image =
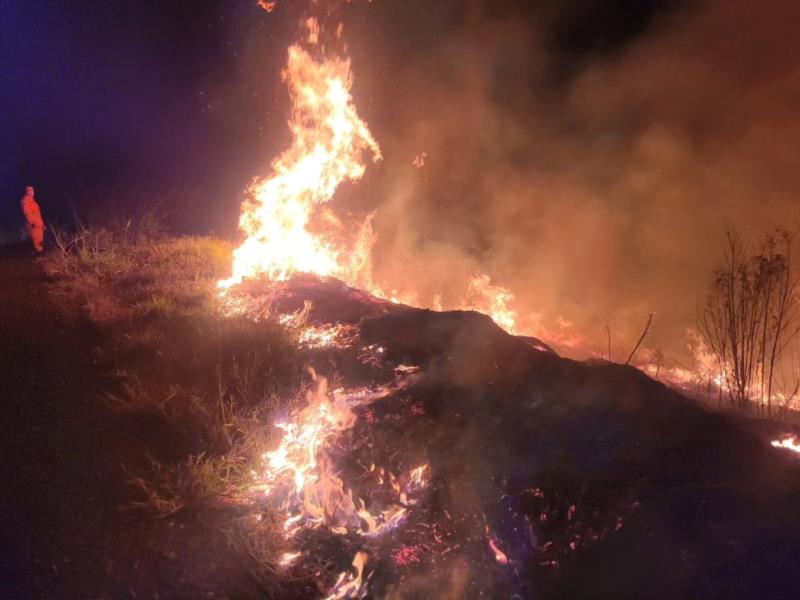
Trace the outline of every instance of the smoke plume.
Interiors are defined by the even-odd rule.
[[[792,226],[800,184],[795,155],[800,143],[800,46],[796,42],[800,4],[783,0],[761,8],[745,0],[716,0],[692,7],[678,3],[663,7],[616,41],[584,48],[569,39],[569,15],[549,5],[528,12],[491,3],[402,3],[372,4],[350,37],[356,75],[356,97],[385,151],[386,163],[351,195],[366,207],[377,205],[377,273],[394,286],[457,297],[471,274],[480,269],[514,291],[522,323],[534,328],[573,332],[606,349],[606,324],[611,327],[615,358],[623,358],[650,312],[658,314],[648,345],[679,353],[695,320],[695,307],[718,257],[725,221],[755,235],[776,226]],[[455,27],[450,19],[456,10],[460,16]],[[566,30],[561,41],[552,32]]]

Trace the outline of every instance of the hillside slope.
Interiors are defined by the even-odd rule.
[[[577,362],[561,358],[536,340],[509,336],[480,313],[427,311],[385,303],[332,281],[299,278],[266,290],[253,283],[236,292],[252,306],[265,298],[280,314],[300,310],[308,299],[306,324],[324,331],[333,325],[347,332],[338,343],[323,345],[311,361],[339,375],[347,386],[387,386],[389,391],[368,402],[353,401],[358,420],[332,451],[345,483],[360,497],[380,507],[380,487],[363,465],[378,464],[397,474],[423,463],[430,466],[430,481],[399,527],[376,539],[347,539],[335,554],[344,569],[355,551],[367,551],[371,557],[371,592],[377,597],[418,598],[438,596],[446,588],[452,597],[759,597],[789,597],[800,578],[792,565],[800,547],[800,462],[792,452],[774,449],[753,434],[737,418],[709,412],[633,368],[600,362]],[[331,551],[314,533],[302,546],[310,554]]]

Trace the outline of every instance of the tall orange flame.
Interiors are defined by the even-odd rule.
[[[371,229],[366,223],[348,255],[308,229],[309,222],[315,209],[331,200],[342,181],[356,181],[362,177],[366,168],[364,156],[371,153],[374,162],[381,159],[380,149],[364,121],[357,114],[350,91],[352,79],[349,60],[336,58],[317,60],[299,44],[289,47],[288,63],[283,75],[289,86],[293,106],[289,126],[293,139],[291,146],[272,163],[272,175],[266,179],[258,180],[250,187],[240,220],[240,227],[247,235],[245,242],[234,251],[231,277],[219,283],[220,287],[230,287],[246,278],[264,274],[274,280],[284,280],[297,271],[338,277],[347,282],[357,282],[361,271],[365,268],[364,254],[369,252],[369,246],[360,238],[371,238]],[[310,31],[316,31],[311,20]]]
[[[358,115],[350,92],[353,81],[349,59],[327,58],[318,60],[299,43],[289,47],[287,65],[283,73],[292,101],[292,110],[288,125],[292,136],[291,146],[272,162],[272,174],[265,179],[257,179],[249,188],[240,219],[240,228],[246,235],[245,241],[233,252],[232,276],[218,283],[221,288],[229,288],[245,279],[263,275],[273,280],[284,280],[299,272],[336,277],[351,285],[362,287],[376,295],[397,302],[417,302],[416,294],[382,290],[371,282],[371,251],[375,240],[369,214],[349,240],[343,241],[308,229],[314,213],[331,200],[342,181],[358,181],[365,174],[367,156],[371,155],[373,161],[382,160],[381,151],[367,125]],[[514,297],[509,290],[492,283],[487,275],[478,274],[470,282],[467,301],[459,304],[465,308],[479,310],[488,314],[502,327],[512,333],[516,325],[516,314],[508,306]],[[313,18],[305,22],[308,32],[304,44],[311,48],[318,43],[321,28]],[[325,213],[327,225],[341,233],[342,225],[331,213]]]

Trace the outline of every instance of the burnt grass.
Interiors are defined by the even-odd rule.
[[[301,276],[279,286],[253,281],[234,291],[251,309],[290,314],[312,301],[307,324],[352,324],[359,333],[346,349],[299,347],[295,332],[268,319],[220,318],[213,303],[214,268],[182,281],[192,266],[211,264],[214,244],[178,244],[177,269],[163,266],[164,251],[132,250],[137,260],[58,257],[48,265],[49,282],[35,264],[17,258],[0,265],[17,291],[2,298],[7,458],[6,544],[8,596],[321,598],[337,573],[348,569],[356,550],[369,552],[370,597],[405,598],[763,598],[793,598],[800,578],[794,563],[800,549],[800,459],[768,445],[781,427],[709,411],[629,366],[563,359],[535,340],[510,336],[481,314],[459,311],[438,313],[385,303],[334,281]],[[306,557],[289,570],[278,570],[275,560],[284,548],[279,521],[265,502],[241,501],[260,452],[276,442],[270,422],[290,412],[308,379],[308,365],[343,387],[392,385],[399,365],[418,367],[396,390],[355,409],[359,418],[330,451],[345,483],[372,508],[383,506],[385,491],[365,467],[374,463],[398,474],[427,462],[431,483],[420,491],[403,524],[377,539],[305,531],[297,541]],[[508,558],[499,562],[489,540]]]

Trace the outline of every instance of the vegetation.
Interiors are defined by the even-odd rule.
[[[252,472],[270,441],[275,411],[287,411],[302,388],[303,361],[289,331],[274,322],[220,317],[216,281],[229,274],[231,248],[228,243],[207,237],[168,237],[159,227],[129,222],[118,227],[78,227],[73,231],[55,230],[56,252],[47,257],[46,268],[64,298],[77,299],[100,334],[95,360],[110,374],[109,392],[104,399],[110,410],[128,423],[140,423],[145,451],[140,462],[128,465],[132,497],[121,509],[151,516],[153,539],[173,535],[170,523],[190,521],[207,529],[201,543],[222,547],[248,576],[253,575],[262,589],[266,585],[282,540],[269,523],[247,512],[241,502],[252,482]],[[258,531],[241,528],[243,518],[250,519]]]
[[[758,413],[770,417],[785,413],[793,404],[800,388],[800,356],[797,345],[800,328],[796,291],[800,276],[793,254],[796,241],[794,234],[781,230],[765,236],[755,248],[741,235],[729,228],[727,232],[723,261],[715,270],[709,292],[699,308],[698,323],[701,334],[715,357],[721,378],[721,388],[728,396],[732,406],[745,411],[755,408]]]

